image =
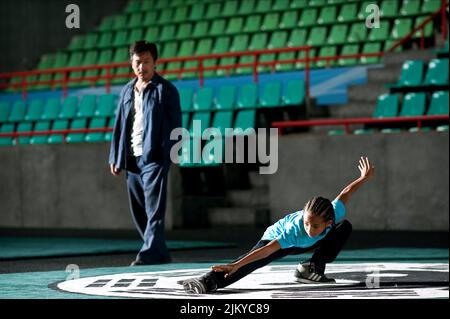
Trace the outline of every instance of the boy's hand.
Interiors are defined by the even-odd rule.
[[[227,277],[235,272],[236,272],[239,267],[235,264],[229,264],[225,265],[222,265],[212,266],[212,270],[215,272],[224,272],[225,274],[224,278],[225,277]]]
[[[373,176],[375,168],[369,161],[367,157],[362,157],[360,158],[358,167],[361,173],[361,179],[366,180],[370,179]]]

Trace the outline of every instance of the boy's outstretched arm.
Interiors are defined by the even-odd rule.
[[[241,267],[252,262],[262,259],[270,255],[280,249],[282,248],[276,239],[270,242],[266,245],[253,251],[241,259],[233,263],[225,265],[217,265],[212,267],[212,270],[216,272],[226,272],[225,277],[229,276],[235,272]]]
[[[367,157],[361,157],[359,161],[358,169],[360,170],[361,176],[357,179],[344,188],[341,193],[335,198],[341,200],[345,205],[351,196],[361,185],[372,177],[374,173],[375,168],[369,161]]]

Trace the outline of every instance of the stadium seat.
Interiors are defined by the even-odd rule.
[[[282,95],[282,103],[285,105],[303,105],[304,101],[305,94],[304,87],[304,82],[301,80],[291,80],[286,83],[285,89]]]
[[[374,112],[373,117],[378,118],[392,117],[396,117],[398,115],[399,109],[399,99],[397,94],[384,94],[378,97],[376,107]]]
[[[179,88],[180,102],[182,112],[189,112],[192,110],[193,98],[193,90],[189,88],[181,88],[180,90]]]
[[[85,134],[86,133],[71,133],[67,135],[66,140],[67,143],[75,143],[84,142]],[[86,117],[81,119],[73,119],[70,125],[70,129],[85,129],[87,126],[87,121]]]
[[[429,62],[427,71],[424,82],[425,85],[444,85],[449,83],[449,74],[448,67],[449,69],[448,59],[434,59]]]
[[[365,42],[367,38],[367,28],[364,23],[360,22],[355,22],[357,23],[353,23],[349,32],[348,38],[347,39],[348,43],[356,43]]]
[[[2,124],[0,128],[0,133],[13,133],[14,131],[15,125],[11,123],[4,123],[6,124]],[[9,146],[13,145],[13,141],[14,141],[13,137],[0,137],[0,146]]]
[[[211,112],[195,112],[192,117],[192,120],[190,126],[190,135],[193,137],[197,137],[197,134],[201,133],[204,130],[209,127],[210,127],[211,117]],[[194,122],[196,121],[200,121],[201,132],[196,131],[195,129],[194,131]]]
[[[32,130],[33,123],[29,122],[22,122],[18,124],[18,126],[16,132],[31,132]],[[30,142],[30,136],[19,136],[17,139],[17,143],[20,144],[29,144]]]
[[[68,129],[69,125],[69,121],[67,120],[57,120],[52,123],[52,130],[64,130]],[[50,144],[60,144],[64,142],[64,135],[62,134],[50,134],[47,141]]]
[[[449,113],[449,92],[447,91],[436,91],[438,92],[434,92],[431,98],[431,102],[428,110],[427,115],[448,115]]]
[[[196,111],[209,111],[213,109],[213,95],[214,93],[212,88],[210,87],[205,87],[198,89],[194,95],[193,104],[193,110]]]
[[[60,104],[59,99],[55,98],[51,98],[46,100],[43,111],[41,116],[41,120],[52,120],[57,119],[59,118],[60,110]]]
[[[281,103],[281,91],[282,87],[281,82],[275,81],[271,81],[263,86],[262,93],[259,99],[259,105],[262,107],[276,107],[280,105]]]
[[[18,122],[23,121],[25,116],[26,110],[26,103],[23,101],[17,101],[13,103],[10,114],[8,120],[8,122]]]
[[[0,124],[8,121],[10,113],[10,104],[7,102],[0,101]]]
[[[116,95],[110,94],[103,94],[99,96],[99,100],[94,114],[97,117],[107,117],[114,116],[115,111],[116,107],[115,103]]]
[[[380,28],[372,28],[369,34],[368,40],[372,41],[384,41],[388,39],[390,30],[389,25],[389,21],[380,21]]]
[[[89,94],[87,95],[82,96],[76,115],[76,117],[80,118],[93,117],[95,113],[97,96]]]
[[[340,54],[340,55],[344,56],[355,55],[359,53],[359,46],[355,44],[350,44],[352,45],[344,45]],[[344,66],[354,65],[358,63],[356,58],[340,58],[337,62],[339,65]]]
[[[236,103],[238,108],[255,108],[257,105],[258,95],[258,89],[257,85],[252,83],[253,84],[245,84],[245,85],[241,87],[241,89],[237,98],[237,103]]]
[[[251,15],[246,18],[245,23],[243,29],[244,32],[248,32],[252,33],[256,32],[261,29],[261,30],[265,30],[262,27],[262,16],[260,15]]]
[[[410,60],[403,63],[401,74],[396,86],[400,87],[405,86],[413,86],[420,85],[422,81],[423,73],[423,62],[420,60]]]
[[[47,143],[48,135],[35,135],[31,137],[29,141],[30,144],[45,144]],[[36,122],[35,125],[34,130],[35,132],[46,131],[50,130],[50,121],[43,121],[39,122]]]
[[[357,3],[347,3],[343,5],[342,6],[339,15],[337,16],[337,20],[341,23],[346,23],[354,20],[356,15],[357,15]]]
[[[88,132],[90,133],[86,133],[85,140],[87,142],[100,142],[104,141],[104,132]],[[107,118],[103,117],[104,118],[94,118],[90,120],[89,127],[91,129],[98,128],[102,128],[106,127],[107,123]]]
[[[296,27],[297,25],[298,18],[298,14],[297,11],[285,11],[287,12],[283,12],[279,26],[280,29],[292,29]],[[278,3],[278,1],[275,2]]]
[[[400,112],[400,116],[420,116],[425,114],[425,106],[426,98],[425,93],[409,93],[404,96],[403,106]]]
[[[329,35],[327,41],[328,44],[342,44],[346,43],[348,29],[348,25],[346,24],[337,24],[332,27]]]
[[[317,24],[332,24],[336,22],[337,8],[337,6],[324,6],[320,11],[320,12],[319,16],[317,20]]]
[[[394,24],[394,26],[391,33],[391,37],[394,39],[401,39],[408,35],[412,29],[412,19],[410,18],[405,18],[401,19],[395,19]]]
[[[420,11],[422,12],[420,13],[433,13],[439,10],[441,5],[441,1],[439,0],[423,0],[422,6]]]
[[[381,17],[387,18],[391,17],[395,17],[398,15],[398,11],[399,3],[401,1],[395,0],[383,0],[381,3],[380,7],[380,11]]]
[[[248,133],[247,129],[254,129],[255,127],[255,120],[256,112],[253,108],[249,110],[242,110],[238,111],[236,117],[234,125],[234,135],[240,135]]]
[[[232,128],[233,115],[233,111],[217,111],[214,116],[212,124],[212,127],[219,129],[222,136],[225,136],[225,129],[228,128]]]
[[[205,17],[207,18],[205,19],[212,19],[216,18],[221,15],[222,3],[218,3],[212,2],[208,4],[208,6]]]
[[[75,118],[77,112],[78,104],[78,98],[75,96],[68,96],[64,101],[59,115],[59,119],[70,119]]]
[[[299,27],[308,27],[316,25],[317,21],[318,10],[315,8],[307,8],[309,9],[302,10],[302,11],[298,24]]]
[[[233,109],[235,104],[236,98],[236,86],[232,86],[228,85],[226,86],[221,86],[218,90],[218,94],[216,99],[215,100],[215,105],[216,109],[221,110],[228,110]]]
[[[40,120],[43,111],[44,105],[44,101],[39,99],[34,99],[30,101],[26,114],[24,118],[25,121],[35,121]]]

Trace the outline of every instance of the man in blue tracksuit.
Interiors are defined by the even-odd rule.
[[[137,229],[144,242],[131,266],[170,262],[170,256],[165,243],[164,230],[164,225],[166,202],[167,178],[171,162],[170,155],[170,149],[178,141],[170,139],[170,134],[173,129],[181,126],[181,111],[179,94],[175,86],[155,72],[155,66],[158,56],[156,45],[145,41],[137,41],[130,48],[130,60],[136,78],[127,83],[121,93],[112,137],[109,160],[111,172],[114,176],[118,176],[121,170],[125,170],[127,183],[130,207],[133,219]]]

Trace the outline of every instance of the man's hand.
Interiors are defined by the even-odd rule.
[[[215,272],[224,272],[225,274],[224,278],[229,276],[238,270],[239,267],[235,264],[228,264],[226,265],[222,265],[212,266],[212,270]]]
[[[119,175],[121,171],[120,169],[116,168],[114,164],[110,164],[110,167],[112,175],[116,176],[120,176]]]
[[[360,171],[361,175],[361,179],[366,180],[370,179],[373,175],[374,173],[375,167],[371,165],[367,157],[362,157],[360,158],[358,167]]]

